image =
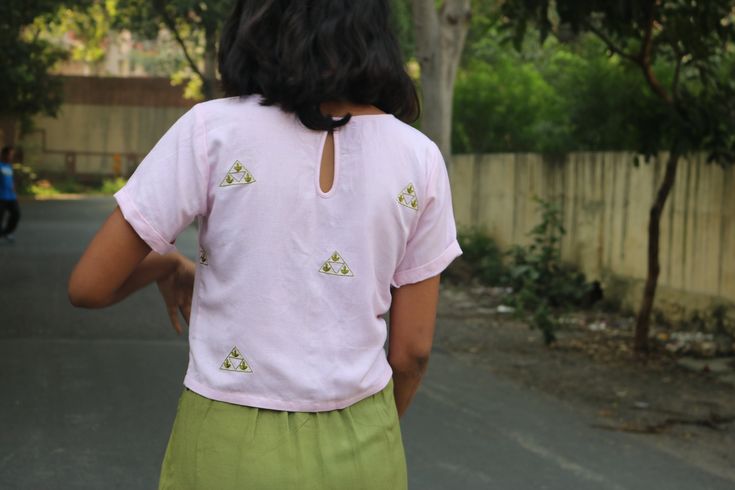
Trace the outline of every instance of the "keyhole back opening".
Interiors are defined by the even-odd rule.
[[[322,193],[327,194],[332,190],[335,178],[335,144],[333,131],[329,131],[326,136],[322,150],[319,174],[319,187]]]

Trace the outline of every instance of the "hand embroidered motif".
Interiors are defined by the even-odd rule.
[[[414,185],[410,182],[401,192],[398,196],[398,203],[410,209],[418,211],[418,199],[416,194]]]
[[[249,365],[249,364],[237,347],[235,345],[232,349],[221,365],[220,370],[248,373],[252,373],[253,372]]]
[[[239,161],[235,161],[235,162],[227,173],[220,185],[220,187],[226,187],[234,185],[242,185],[254,183],[256,181],[249,170]]]
[[[334,251],[327,261],[320,267],[319,272],[326,274],[348,277],[353,277],[354,275],[349,267],[341,256],[338,251]]]

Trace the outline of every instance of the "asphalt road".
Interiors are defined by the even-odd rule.
[[[66,302],[66,277],[92,235],[115,204],[109,197],[76,201],[24,202],[16,244],[0,244],[0,489],[48,490],[65,489],[155,489],[160,463],[174,415],[187,361],[187,342],[172,331],[154,286],[105,311],[76,310]],[[410,489],[433,489],[584,489],[607,490],[638,489],[735,489],[735,481],[723,479],[659,451],[645,437],[602,431],[573,409],[543,395],[526,391],[437,349],[432,356],[429,371],[413,405],[401,421],[409,468]],[[197,242],[192,228],[176,242],[184,253],[194,257]]]

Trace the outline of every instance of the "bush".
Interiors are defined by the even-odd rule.
[[[85,193],[89,191],[89,187],[85,186],[77,181],[70,178],[54,183],[54,187],[58,190],[59,193],[68,194],[78,194]]]
[[[37,177],[36,173],[29,166],[18,163],[12,164],[13,170],[13,174],[17,193],[21,195],[35,195],[33,191],[33,187]]]
[[[54,196],[60,194],[60,191],[53,186],[48,180],[43,179],[36,182],[32,184],[29,190],[28,194],[37,197],[49,197]]]
[[[99,189],[100,193],[108,195],[112,195],[122,188],[127,182],[127,180],[120,177],[112,179],[104,179]]]
[[[476,227],[469,227],[458,230],[458,241],[463,252],[462,259],[469,264],[472,270],[472,275],[478,279],[482,283],[490,285],[501,285],[507,283],[507,270],[503,262],[503,253],[493,239]]]
[[[530,231],[532,242],[529,246],[514,246],[509,253],[510,261],[510,284],[513,289],[512,302],[518,314],[528,316],[531,327],[540,329],[547,345],[555,342],[558,323],[557,317],[552,312],[556,310],[581,305],[590,288],[582,274],[561,262],[560,243],[565,231],[562,225],[560,208],[556,205],[536,198],[542,218],[540,223]]]
[[[492,20],[477,18],[481,24],[473,25],[457,77],[453,102],[452,148],[456,153],[537,152],[549,154],[561,154],[573,151],[644,150],[649,153],[667,147],[661,135],[667,114],[638,71],[617,57],[606,55],[606,46],[593,35],[582,35],[573,43],[560,43],[550,38],[542,45],[529,38],[520,54],[503,42],[503,35],[492,27]],[[674,75],[666,66],[656,65],[655,70],[665,84],[670,83]]]
[[[97,191],[89,186],[83,184],[72,178],[66,178],[63,180],[55,180],[52,182],[46,179],[38,180],[35,172],[28,166],[20,164],[13,164],[14,178],[18,194],[23,195],[41,197],[47,197],[62,194],[80,194],[94,192],[99,192],[109,194],[113,193],[120,187],[125,184],[125,180],[120,178],[104,181],[99,191]]]
[[[458,73],[454,95],[454,112],[452,130],[453,150],[458,153],[476,153],[530,151],[555,152],[566,148],[566,130],[559,97],[531,64],[521,62],[509,56],[502,56],[492,64],[481,61],[474,61]]]

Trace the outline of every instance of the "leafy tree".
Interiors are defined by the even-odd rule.
[[[658,122],[663,118],[661,105],[637,71],[628,63],[621,62],[620,58],[604,56],[604,45],[595,37],[581,35],[577,42],[561,44],[550,39],[547,43],[555,47],[545,63],[539,69],[544,79],[563,100],[561,110],[554,116],[561,116],[562,120],[552,121],[554,125],[568,129],[567,141],[559,142],[568,150],[600,151],[649,149],[645,153],[654,153],[667,145],[664,134],[651,138],[649,134],[659,130]],[[644,133],[640,128],[649,128]]]
[[[592,35],[581,35],[572,42],[561,43],[552,37],[542,45],[527,35],[520,50],[514,50],[496,7],[490,2],[480,2],[473,6],[473,15],[455,87],[452,132],[452,150],[459,153],[518,152],[563,153],[569,151],[636,150],[642,139],[637,128],[646,124],[660,112],[657,101],[637,72],[619,60],[603,55],[607,46]]]
[[[192,95],[199,94],[208,100],[219,95],[217,79],[217,59],[216,55],[221,28],[233,5],[232,0],[212,0],[205,2],[190,0],[163,1],[159,0],[104,0],[117,4],[116,27],[129,29],[142,38],[151,40],[158,39],[162,28],[171,34],[180,48],[186,70],[173,71],[172,78],[177,84],[188,78],[187,93]],[[414,48],[411,26],[412,19],[408,0],[392,0],[394,25],[406,57],[411,58]]]
[[[85,4],[83,0],[42,0],[29,2],[0,1],[0,74],[0,116],[9,123],[3,124],[8,142],[13,142],[15,131],[15,121],[19,121],[24,129],[29,128],[32,115],[39,113],[55,115],[61,101],[61,84],[47,73],[50,67],[65,57],[65,52],[40,38],[38,31],[33,24],[35,19],[42,15],[47,17],[63,5],[71,6]]]
[[[228,0],[212,0],[205,2],[194,0],[118,0],[119,17],[118,28],[127,28],[144,38],[155,39],[162,27],[171,32],[181,49],[193,78],[195,86],[199,86],[205,99],[211,99],[218,96],[217,73],[217,44],[222,26],[232,7],[232,2]]]
[[[499,51],[506,52],[510,51],[505,44],[506,36],[499,31],[500,22],[499,1],[472,0],[471,7],[471,18],[464,49],[461,55],[461,66],[466,66],[469,61],[476,60],[490,61]],[[520,51],[514,54],[520,56],[526,56],[527,52]]]
[[[636,321],[635,348],[637,352],[647,352],[650,320],[660,270],[659,255],[660,220],[666,201],[675,182],[678,164],[681,156],[694,151],[707,151],[708,161],[730,166],[735,160],[735,59],[733,45],[735,38],[735,2],[727,0],[578,0],[505,0],[503,14],[514,34],[516,46],[520,47],[529,25],[538,26],[542,43],[551,32],[560,40],[568,40],[584,32],[591,33],[604,43],[610,56],[637,70],[658,102],[658,109],[651,117],[650,125],[637,127],[640,134],[638,150],[649,157],[659,148],[668,148],[664,176],[650,210],[648,233],[648,269],[643,298]]]
[[[513,55],[497,57],[493,64],[478,60],[472,60],[458,73],[454,98],[454,109],[452,131],[454,151],[478,153],[526,151],[538,151],[551,152],[563,149],[568,139],[565,125],[556,123],[567,116],[562,113],[564,100],[545,80],[533,64],[520,62]]]
[[[68,34],[72,32],[75,42],[69,49],[71,59],[83,62],[92,67],[93,71],[98,72],[104,60],[107,42],[111,34],[112,23],[115,21],[117,13],[117,0],[93,0],[74,9],[62,5],[51,15],[37,18],[34,23],[34,28],[43,34],[45,39],[53,43],[62,39]]]
[[[540,46],[536,40],[526,40],[521,51],[512,50],[505,32],[497,28],[497,17],[474,15],[455,89],[452,134],[454,152],[536,152],[557,154],[572,151],[636,150],[649,141],[637,129],[655,121],[661,111],[657,100],[638,73],[625,63],[604,55],[605,45],[593,36],[583,35],[573,42],[561,43],[552,38]]]
[[[128,26],[132,27],[134,23],[130,16],[129,4],[125,4],[123,10],[119,10],[120,0],[92,0],[77,8],[59,7],[54,14],[36,19],[34,29],[41,33],[41,38],[52,43],[70,43],[69,52],[71,59],[83,62],[98,74],[103,75],[103,64],[109,44]],[[169,76],[179,83],[192,78],[192,73],[181,51],[181,47],[168,30],[162,29],[155,19],[148,19],[142,24],[135,24],[140,30],[136,36],[136,45],[146,46],[142,49],[135,49],[130,52],[130,61],[133,66],[140,66],[146,74],[153,76]],[[187,85],[187,93],[193,98],[201,97],[201,79]],[[197,55],[197,63],[201,63],[201,56]]]

